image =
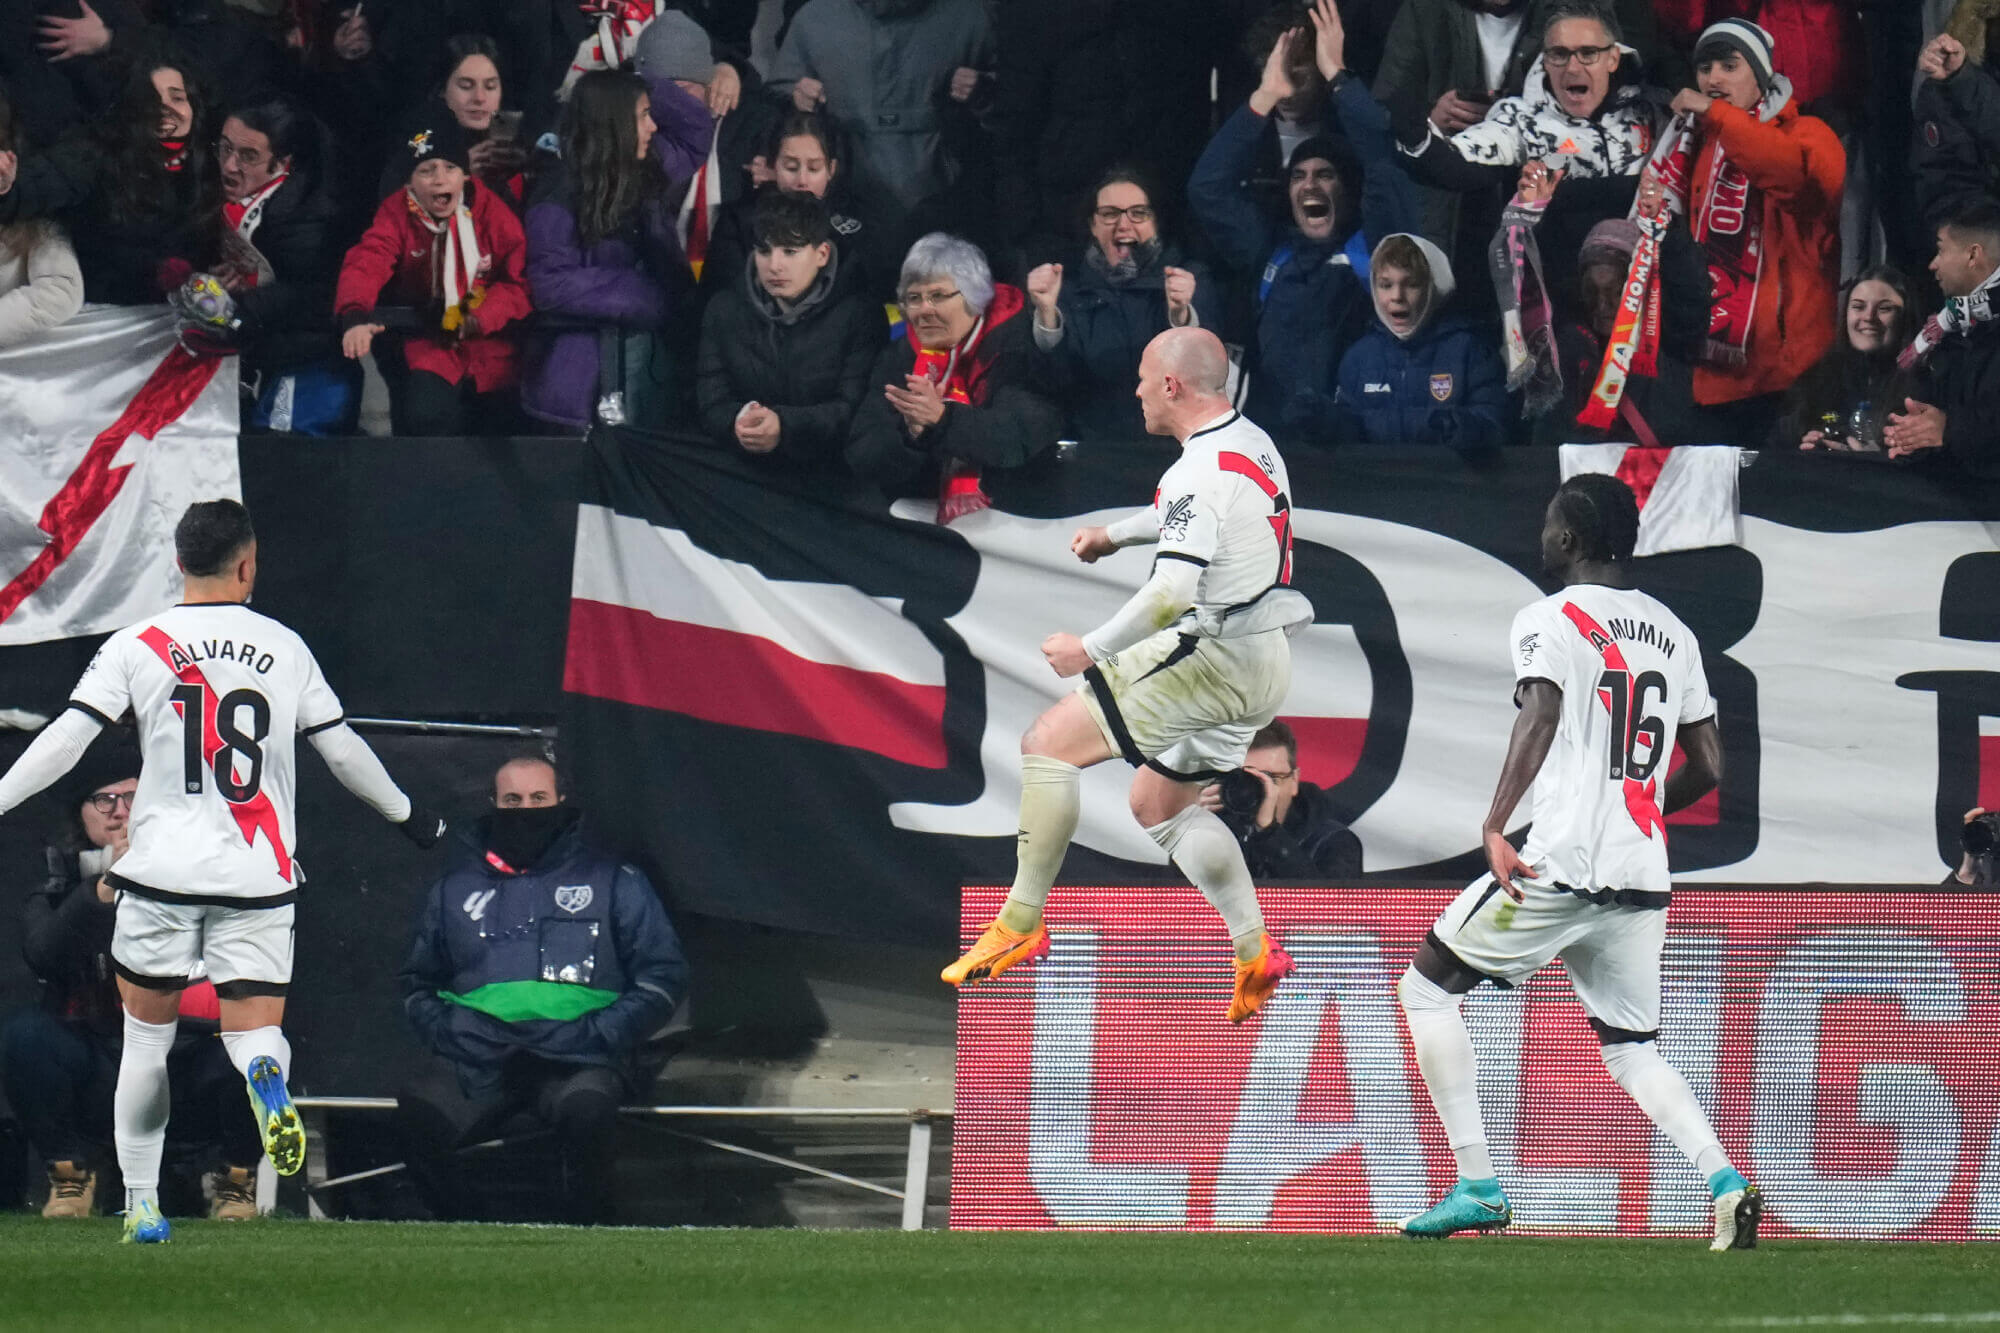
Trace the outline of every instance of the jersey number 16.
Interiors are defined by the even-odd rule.
[[[1660,717],[1647,713],[1648,696],[1656,691],[1662,704],[1668,699],[1667,682],[1659,671],[1645,671],[1634,678],[1627,669],[1605,669],[1598,680],[1598,691],[1611,713],[1609,779],[1626,779],[1643,782],[1651,777],[1661,760],[1666,727]]]

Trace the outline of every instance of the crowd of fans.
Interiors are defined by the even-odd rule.
[[[1796,448],[1896,458],[1941,454],[1976,469],[1989,451],[1974,424],[2000,413],[2000,346],[1989,315],[2000,236],[2000,83],[1988,68],[1988,3],[1884,0],[1161,0],[787,0],[774,56],[750,59],[755,0],[6,0],[14,39],[0,48],[0,343],[26,343],[88,302],[174,306],[190,350],[241,357],[248,430],[353,433],[371,360],[398,435],[583,431],[596,422],[679,428],[778,468],[853,475],[899,493],[935,493],[944,520],[985,503],[981,474],[1038,465],[1061,439],[1132,439],[1141,429],[1131,394],[1140,348],[1168,326],[1212,327],[1232,350],[1232,392],[1254,420],[1293,447],[1382,442],[1473,448],[1600,439]]]

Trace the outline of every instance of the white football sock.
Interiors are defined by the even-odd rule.
[[[997,921],[1006,929],[1024,934],[1039,925],[1047,899],[1079,820],[1081,768],[1050,756],[1022,755],[1022,790],[1017,841],[1017,874]]]
[[[1660,1055],[1654,1041],[1607,1044],[1600,1049],[1605,1066],[1617,1082],[1705,1178],[1731,1165],[1710,1122],[1683,1076]]]
[[[1216,814],[1193,803],[1173,817],[1146,830],[1221,915],[1239,960],[1255,959],[1263,945],[1264,924],[1254,884],[1236,837]]]
[[[114,1096],[113,1123],[116,1154],[126,1192],[127,1212],[148,1201],[157,1205],[159,1176],[170,1106],[168,1064],[177,1029],[177,1019],[161,1026],[142,1022],[128,1012],[123,1015],[124,1039]]]
[[[273,1024],[244,1031],[226,1031],[221,1034],[223,1043],[232,1063],[247,1078],[251,1063],[260,1056],[269,1056],[276,1062],[283,1076],[288,1080],[290,1071],[290,1047],[280,1028]]]
[[[1419,1069],[1456,1161],[1461,1180],[1481,1180],[1495,1177],[1478,1100],[1476,1056],[1461,1011],[1462,995],[1451,994],[1411,967],[1400,978],[1397,988]]]

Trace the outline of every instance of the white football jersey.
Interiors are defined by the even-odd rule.
[[[1284,461],[1267,434],[1238,413],[1231,412],[1225,419],[1190,436],[1179,459],[1162,476],[1153,504],[1160,535],[1157,558],[1186,560],[1201,568],[1193,610],[1205,627],[1218,623],[1227,612],[1252,602],[1271,587],[1290,583],[1292,550],[1289,484]]]
[[[177,606],[108,638],[72,692],[71,704],[112,723],[131,710],[141,746],[142,769],[129,823],[130,848],[112,873],[158,895],[258,900],[295,891],[295,735],[340,725],[343,711],[310,651],[293,631],[239,603]]]
[[[1532,826],[1521,858],[1541,874],[1574,889],[1664,892],[1670,888],[1663,800],[1678,728],[1714,716],[1699,645],[1691,631],[1662,603],[1639,591],[1579,583],[1519,611],[1512,627],[1517,682],[1544,679],[1561,688],[1562,704],[1557,734],[1534,785]]]

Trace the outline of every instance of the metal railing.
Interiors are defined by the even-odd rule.
[[[684,1130],[661,1126],[666,1133],[713,1148],[900,1200],[902,1230],[922,1230],[927,1199],[934,1124],[952,1119],[953,1113],[922,1108],[658,1105],[621,1107],[621,1114],[655,1120],[905,1120],[910,1127],[903,1189],[899,1190],[786,1157]],[[320,1203],[320,1194],[355,1182],[408,1170],[404,1161],[338,1176],[327,1175],[326,1146],[326,1114],[335,1111],[377,1112],[397,1110],[397,1099],[389,1097],[301,1096],[293,1099],[306,1124],[308,1144],[304,1171],[309,1217],[327,1217]],[[267,1157],[259,1162],[257,1192],[259,1212],[269,1213],[276,1204],[278,1178]],[[526,1140],[518,1136],[511,1140],[498,1138],[467,1146],[458,1151],[480,1151]]]

